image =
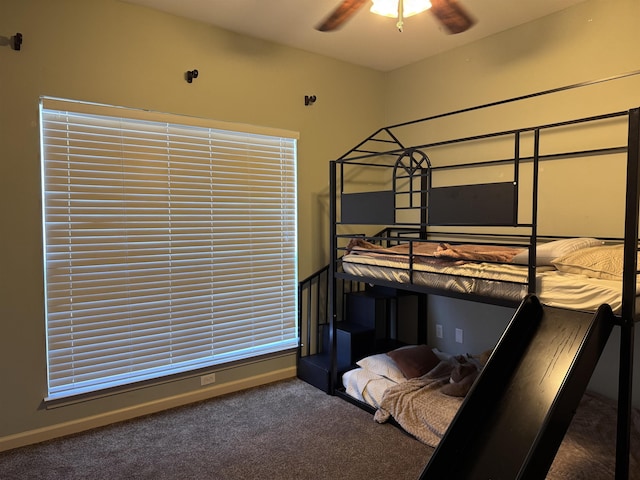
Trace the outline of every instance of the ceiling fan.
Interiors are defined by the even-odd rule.
[[[430,10],[436,18],[445,28],[449,33],[454,34],[463,32],[470,28],[475,22],[463,7],[455,0],[430,0],[431,6]],[[369,0],[343,0],[341,4],[332,11],[316,28],[318,31],[333,31],[339,28],[364,6]],[[403,20],[403,0],[398,0],[398,22],[397,27],[402,32]]]

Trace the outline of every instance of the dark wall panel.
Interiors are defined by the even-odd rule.
[[[433,225],[514,225],[517,219],[515,197],[516,188],[513,182],[467,185],[432,188],[429,194],[428,213],[428,224]]]

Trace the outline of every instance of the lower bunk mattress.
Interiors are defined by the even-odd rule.
[[[364,279],[378,280],[401,285],[411,284],[459,294],[470,294],[517,302],[523,299],[528,291],[529,271],[522,250],[500,247],[496,250],[489,246],[481,253],[447,245],[422,242],[412,248],[405,245],[389,248],[381,248],[363,240],[349,246],[348,253],[341,258],[344,273]],[[604,245],[600,240],[577,238],[556,241],[543,245],[537,258],[536,275],[536,294],[542,303],[549,306],[585,311],[594,311],[603,303],[609,304],[615,313],[620,313],[622,301],[622,245]],[[636,281],[636,296],[640,291],[640,282]]]
[[[375,408],[374,420],[381,424],[392,419],[418,440],[435,448],[444,434],[460,406],[478,371],[482,368],[483,356],[451,356],[436,351],[437,358],[436,365],[426,373],[417,377],[407,378],[407,363],[397,362],[387,354],[378,354],[367,357],[358,362],[358,367],[343,374],[343,383],[347,394]],[[595,393],[587,392],[581,402],[547,476],[548,479],[600,479],[615,477],[616,403]],[[640,412],[635,408],[632,414],[632,452],[630,460],[631,479],[640,479]],[[409,376],[422,372],[412,371]],[[424,351],[419,355],[424,359]]]

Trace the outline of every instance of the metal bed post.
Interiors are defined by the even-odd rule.
[[[528,262],[528,293],[536,293],[536,256],[537,234],[538,197],[539,179],[539,162],[540,140],[540,129],[536,128],[534,132],[534,143],[532,181],[532,204],[529,259]]]
[[[514,173],[513,171],[514,179],[513,177],[514,187],[516,192],[514,196],[513,215],[513,221],[514,225],[518,224],[519,189],[520,181],[519,183],[520,173],[520,149],[521,131],[516,131],[514,138]]]
[[[636,316],[635,305],[637,269],[638,236],[640,205],[640,108],[634,108],[629,111],[628,122],[627,177],[625,215],[625,229],[622,308],[620,339],[618,393],[617,441],[616,446],[616,480],[624,480],[629,478],[630,426],[632,400],[633,364],[635,337],[634,333]]]
[[[328,288],[329,344],[330,353],[329,372],[329,394],[335,395],[335,387],[337,380],[337,344],[336,327],[337,315],[335,294],[336,296],[336,280],[335,273],[337,261],[337,237],[336,224],[337,220],[336,189],[336,161],[330,161],[330,190],[329,194],[330,200],[330,232],[329,255]]]
[[[630,435],[630,424],[632,404],[632,382],[634,347],[634,322],[624,320],[621,326],[618,398],[617,429],[616,457],[615,480],[627,480],[629,477]]]
[[[432,178],[431,177],[432,174],[430,162],[427,162],[428,168],[421,168],[420,171],[420,225],[420,231],[419,236],[421,240],[427,240],[428,236],[428,192],[430,191]],[[417,333],[419,341],[428,344],[428,304],[429,300],[427,294],[418,293],[418,329]]]
[[[428,192],[431,186],[431,171],[430,166],[427,169],[423,168],[419,169],[420,175],[420,231],[419,236],[421,240],[427,240],[428,208]]]

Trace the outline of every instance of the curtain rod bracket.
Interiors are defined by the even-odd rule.
[[[22,34],[18,32],[12,38],[12,42],[13,42],[12,46],[14,50],[18,51],[21,50],[21,46],[23,39],[23,38]]]
[[[188,83],[192,83],[194,79],[198,77],[199,73],[197,69],[194,69],[194,70],[186,72],[186,80]]]

